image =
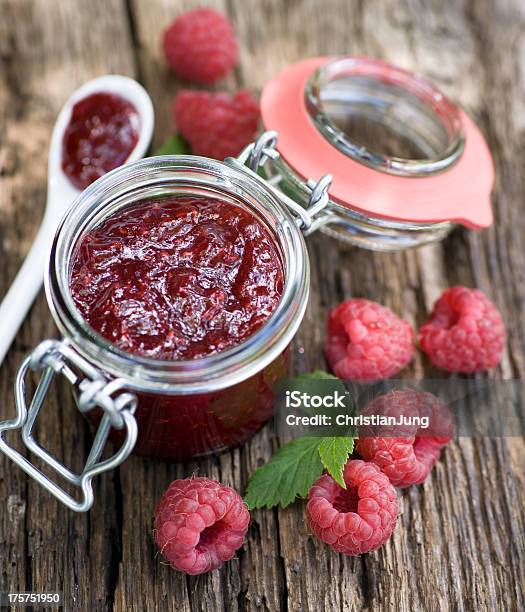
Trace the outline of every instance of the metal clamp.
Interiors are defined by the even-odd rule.
[[[137,404],[136,395],[123,392],[125,381],[118,379],[109,380],[98,370],[72,349],[66,341],[45,340],[25,358],[17,374],[15,385],[15,395],[17,411],[16,419],[0,422],[0,450],[65,505],[76,512],[85,512],[90,509],[94,502],[92,479],[96,476],[117,467],[129,456],[136,442],[138,429],[134,414]],[[91,449],[81,474],[76,474],[37,443],[32,432],[36,420],[52,381],[57,374],[63,375],[80,392],[77,399],[78,409],[84,413],[98,407],[104,412]],[[82,497],[79,501],[73,497],[20,453],[6,442],[3,437],[4,431],[21,429],[21,436],[25,446],[57,473],[82,491]],[[111,427],[125,430],[125,439],[118,451],[108,459],[99,461],[107,440]],[[29,407],[26,400],[25,385],[26,375],[29,369],[43,372]]]
[[[305,185],[310,192],[307,206],[302,206],[287,195],[281,190],[276,188],[271,181],[266,181],[267,185],[283,203],[294,215],[298,226],[304,234],[308,235],[320,227],[332,221],[334,216],[326,211],[329,202],[329,196],[328,191],[332,181],[332,175],[326,174],[317,181],[309,178]],[[226,162],[231,165],[243,166],[245,170],[261,179],[257,173],[263,167],[269,159],[276,160],[280,157],[276,147],[278,136],[276,131],[266,131],[257,140],[246,147],[237,158],[227,158]]]

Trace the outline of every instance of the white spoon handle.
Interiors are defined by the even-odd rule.
[[[17,275],[0,305],[0,366],[3,360],[38,293],[43,283],[45,263],[53,228],[44,220],[30,250]]]

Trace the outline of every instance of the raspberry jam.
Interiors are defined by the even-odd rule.
[[[81,242],[73,268],[71,291],[76,304],[85,319],[94,329],[121,349],[132,353],[163,360],[193,359],[225,350],[243,341],[264,323],[279,301],[283,287],[283,269],[277,245],[264,225],[252,215],[238,206],[209,198],[182,196],[168,200],[155,200],[137,204],[124,212],[108,219],[86,236]]]
[[[108,218],[85,235],[77,246],[70,283],[71,294],[77,307],[88,324],[113,344],[126,352],[161,360],[192,360],[224,351],[244,341],[264,323],[276,307],[283,291],[284,269],[276,240],[261,221],[240,206],[208,197],[182,195],[165,199],[150,199],[137,203]],[[136,450],[144,454],[176,458],[186,458],[238,444],[259,428],[271,416],[273,403],[272,388],[277,378],[286,374],[286,352],[258,374],[225,391],[180,397],[140,394],[136,416],[139,426],[139,438]]]
[[[62,169],[71,182],[80,189],[84,189],[101,176],[125,163],[138,142],[139,132],[139,114],[131,103],[118,95],[100,92],[91,95],[79,101],[73,106],[70,121],[64,133],[62,145]]]

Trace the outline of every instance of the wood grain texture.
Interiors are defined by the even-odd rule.
[[[0,590],[64,590],[67,610],[295,611],[406,610],[524,610],[525,540],[525,448],[522,439],[461,439],[449,446],[428,482],[401,494],[402,517],[391,541],[378,552],[352,559],[336,554],[307,534],[302,502],[284,511],[255,511],[246,543],[236,559],[214,574],[189,579],[161,564],[151,538],[153,506],[171,480],[198,471],[242,490],[251,471],[270,457],[278,442],[267,427],[242,448],[203,462],[185,465],[131,458],[118,472],[98,479],[95,508],[85,517],[68,513],[0,456]],[[480,234],[458,229],[444,243],[401,254],[377,254],[351,248],[319,234],[308,239],[312,266],[312,294],[305,321],[293,347],[294,366],[298,372],[325,366],[321,352],[327,308],[347,296],[366,296],[386,304],[418,326],[443,288],[456,282],[480,287],[500,306],[509,331],[508,349],[497,377],[525,378],[525,180],[523,176],[525,116],[525,10],[519,0],[497,2],[389,0],[348,1],[344,0],[226,0],[209,3],[231,14],[241,43],[241,62],[224,86],[245,85],[258,91],[281,67],[306,56],[325,54],[370,54],[426,74],[473,116],[486,134],[497,168],[494,227]],[[157,117],[155,147],[171,130],[171,98],[181,85],[169,72],[161,56],[160,33],[172,17],[202,2],[186,0],[67,0],[0,0],[0,257],[0,296],[13,278],[35,232],[45,202],[46,154],[54,117],[72,89],[86,79],[110,71],[138,76],[153,96]],[[56,388],[39,431],[40,440],[78,467],[91,440],[64,387]],[[22,355],[41,339],[55,333],[44,299],[40,296],[0,371],[0,419],[13,414],[12,382]],[[407,377],[436,376],[419,353]]]

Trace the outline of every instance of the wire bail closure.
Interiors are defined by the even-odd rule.
[[[310,190],[308,203],[306,207],[301,206],[277,187],[279,181],[271,179],[264,182],[278,198],[294,215],[297,225],[306,236],[323,226],[333,221],[333,215],[326,211],[329,201],[329,195],[328,191],[332,181],[332,176],[326,173],[317,181],[309,178],[304,185]],[[280,156],[277,149],[278,133],[274,131],[265,131],[257,140],[246,147],[237,158],[228,157],[224,162],[236,167],[242,166],[244,171],[248,171],[260,180],[264,180],[259,174],[259,170],[263,169],[268,160],[277,160]]]
[[[92,507],[94,500],[92,481],[94,477],[117,467],[130,455],[136,442],[138,429],[134,415],[137,405],[137,396],[123,391],[126,382],[122,379],[107,380],[99,371],[72,349],[66,341],[46,340],[36,347],[24,360],[18,371],[15,384],[15,395],[17,411],[16,419],[0,422],[0,448],[9,458],[66,506],[77,512],[86,512]],[[53,379],[58,374],[63,376],[78,390],[77,405],[80,412],[85,413],[99,407],[104,412],[91,449],[81,474],[76,474],[52,455],[37,442],[32,431]],[[82,497],[78,501],[19,452],[7,443],[3,436],[4,432],[19,429],[26,447],[52,469],[69,482],[81,489]],[[118,429],[125,430],[125,439],[118,451],[106,460],[99,461],[112,427]],[[43,372],[29,406],[26,401],[25,380],[29,369]]]

